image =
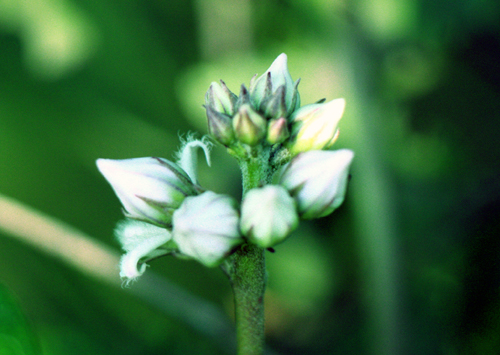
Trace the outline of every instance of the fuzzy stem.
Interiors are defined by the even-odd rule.
[[[238,350],[238,355],[259,355],[263,353],[264,341],[264,304],[265,282],[265,266],[264,249],[252,244],[245,244],[234,254],[233,261],[233,271],[231,277],[231,282],[234,294],[237,338]]]
[[[229,274],[234,295],[238,351],[238,355],[262,355],[264,346],[264,298],[266,278],[264,249],[252,244],[243,244],[233,255],[231,269]],[[272,179],[264,153],[259,158],[240,161],[243,181],[243,190],[244,194],[251,189],[267,183]]]

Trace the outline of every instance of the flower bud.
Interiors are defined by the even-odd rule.
[[[281,85],[275,92],[275,93],[271,95],[264,100],[261,105],[263,114],[264,113],[265,117],[272,118],[287,117],[287,110],[285,102],[285,86]]]
[[[283,117],[277,119],[271,119],[268,124],[267,136],[266,139],[268,143],[273,144],[281,143],[287,139],[290,135],[289,130],[287,126],[287,120]]]
[[[235,139],[234,131],[232,125],[231,117],[223,113],[213,110],[211,106],[206,106],[206,110],[208,123],[208,130],[210,135],[217,141],[223,145],[226,146],[230,145]]]
[[[242,84],[240,90],[240,94],[237,99],[235,107],[236,107],[236,110],[240,108],[241,106],[246,105],[250,105],[250,96],[248,90],[244,84]]]
[[[207,191],[199,195],[186,198],[180,208],[174,212],[173,219],[173,239],[178,246],[181,253],[197,260],[206,266],[212,267],[218,265],[232,250],[235,247],[243,242],[239,229],[238,223],[239,219],[238,212],[236,208],[236,201],[229,196],[213,193],[215,192]]]
[[[275,93],[280,86],[284,85],[284,94],[286,110],[286,116],[290,115],[295,110],[300,106],[300,98],[297,89],[299,79],[294,83],[288,70],[287,65],[287,55],[283,53],[276,58],[276,59],[265,73],[257,79],[253,78],[250,85],[250,98],[253,106],[258,110],[263,110],[262,104],[267,100],[269,100],[269,96]]]
[[[222,113],[231,116],[235,113],[235,105],[237,100],[237,96],[228,89],[224,81],[220,80],[220,83],[212,82],[205,96],[205,103],[207,107],[211,107],[214,111]]]
[[[294,112],[290,119],[292,122],[292,136],[290,150],[292,155],[311,150],[319,150],[331,146],[338,136],[338,131],[337,126],[343,114],[345,106],[345,100],[341,98],[322,104],[312,104],[304,106]]]
[[[341,205],[344,200],[348,179],[348,173],[354,154],[351,150],[345,149],[334,151],[327,151],[315,150],[302,153],[293,158],[282,174],[280,180],[280,184],[286,188],[295,199],[298,205],[299,214],[305,219],[319,218],[328,215]]]
[[[122,247],[127,252],[122,257],[120,261],[120,276],[130,281],[135,279],[143,274],[147,267],[146,262],[154,258],[171,253],[175,253],[177,249],[175,244],[172,240],[172,235],[167,229],[158,227],[145,222],[127,219],[118,223],[115,230],[115,234]]]
[[[240,142],[253,146],[257,144],[266,134],[267,123],[266,120],[249,105],[246,104],[241,106],[232,121],[233,126],[236,136]]]
[[[260,110],[262,102],[268,97],[272,94],[273,90],[271,75],[273,75],[268,71],[257,79],[257,74],[251,79],[250,86],[250,98],[253,105],[257,110]],[[275,77],[278,77],[277,73]]]
[[[272,185],[268,185],[261,188],[256,188],[248,191],[243,200],[241,210],[241,217],[240,228],[243,234],[253,243],[265,248],[271,247],[283,241],[298,225],[298,216],[294,200],[282,186]]]
[[[149,157],[119,160],[97,159],[97,167],[110,184],[123,205],[125,215],[130,218],[145,221],[162,227],[169,226],[171,222],[173,211],[179,207],[186,196],[196,195],[198,190],[186,173],[179,166],[172,162],[162,158]]]

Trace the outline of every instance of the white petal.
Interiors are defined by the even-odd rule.
[[[156,255],[156,249],[173,239],[171,233],[167,230],[144,222],[132,220],[127,220],[119,224],[116,229],[115,233],[118,239],[127,253],[122,256],[120,263],[120,276],[129,280],[135,279],[144,273],[147,264],[142,263],[138,269],[138,264],[140,260],[149,256]]]

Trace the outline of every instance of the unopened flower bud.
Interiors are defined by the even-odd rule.
[[[266,100],[266,98],[270,96],[273,92],[273,88],[271,76],[272,74],[268,71],[257,79],[257,74],[251,79],[250,86],[250,98],[253,106],[258,110],[260,110],[262,102]]]
[[[224,81],[220,80],[220,83],[212,82],[205,96],[205,103],[207,107],[211,107],[214,111],[222,113],[231,116],[235,113],[235,105],[237,100],[237,96],[228,89]]]
[[[243,242],[239,229],[238,223],[239,219],[238,212],[236,208],[236,201],[229,196],[213,193],[215,192],[207,191],[199,195],[186,198],[180,208],[174,212],[173,219],[173,239],[178,246],[181,253],[195,259],[206,266],[212,267],[218,265],[235,247]]]
[[[287,110],[285,102],[285,86],[281,85],[275,92],[275,93],[269,96],[266,100],[262,102],[261,108],[263,113],[264,113],[265,117],[272,118],[287,117]]]
[[[241,217],[240,228],[243,234],[247,236],[248,240],[253,243],[265,248],[271,247],[283,241],[298,225],[298,216],[294,200],[282,186],[272,185],[268,185],[261,188],[256,188],[248,191],[243,200],[241,210]]]
[[[294,112],[290,119],[292,122],[291,145],[289,147],[292,155],[311,150],[318,150],[330,147],[338,136],[338,124],[343,114],[345,106],[345,100],[341,98],[322,104],[312,104],[304,106]]]
[[[241,106],[232,121],[233,126],[236,136],[240,142],[253,146],[257,144],[266,134],[267,123],[265,119],[249,105],[246,104]]]
[[[223,113],[218,112],[214,110],[209,106],[206,106],[206,110],[208,125],[208,131],[211,136],[217,141],[223,145],[226,146],[230,145],[235,139],[235,135],[233,130],[231,117]]]
[[[235,107],[236,107],[236,110],[240,108],[241,106],[246,105],[250,105],[250,95],[248,91],[248,90],[244,84],[241,85],[240,94],[237,99]]]
[[[349,170],[354,154],[351,150],[345,149],[334,151],[325,151],[317,150],[301,153],[295,157],[291,161],[284,171],[280,179],[280,184],[285,187],[296,200],[298,205],[299,214],[305,219],[319,218],[328,215],[341,205],[344,200],[347,186]]]
[[[145,221],[160,226],[169,226],[171,222],[173,213],[181,204],[185,197],[198,194],[198,189],[185,172],[177,164],[165,159],[152,157],[119,160],[97,159],[97,167],[110,184],[123,205],[125,215],[130,218]]]
[[[287,139],[290,135],[289,130],[287,124],[288,124],[287,120],[283,117],[277,119],[271,119],[268,124],[267,136],[266,139],[268,143],[273,144],[281,143]]]
[[[269,100],[270,95],[274,94],[280,86],[284,85],[284,94],[286,110],[286,116],[290,115],[295,110],[300,106],[300,97],[297,88],[299,81],[294,83],[288,70],[287,65],[287,55],[283,53],[278,56],[267,71],[260,77],[256,79],[254,77],[250,85],[250,98],[253,106],[258,110],[264,110],[262,104]]]

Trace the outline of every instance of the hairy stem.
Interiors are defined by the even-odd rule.
[[[229,275],[234,295],[235,303],[236,326],[238,349],[238,355],[259,355],[263,353],[264,343],[264,298],[266,278],[264,249],[252,244],[243,244],[232,256]],[[262,155],[259,158],[240,161],[243,181],[243,190],[244,194],[251,189],[270,182],[271,176],[267,161]]]
[[[258,355],[262,354],[264,345],[264,304],[265,282],[265,265],[264,250],[256,245],[249,244],[245,244],[234,254],[233,261],[233,271],[231,277],[231,282],[234,294],[237,338],[238,350],[238,355]]]

